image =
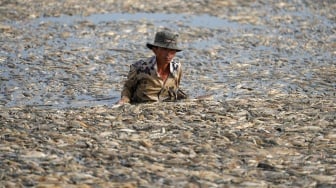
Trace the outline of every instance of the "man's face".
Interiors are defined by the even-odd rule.
[[[173,58],[174,58],[176,54],[176,50],[168,49],[169,48],[155,47],[154,46],[153,50],[156,56],[158,62],[159,61],[161,63],[169,64]]]

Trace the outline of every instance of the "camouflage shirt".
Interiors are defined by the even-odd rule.
[[[123,97],[127,97],[130,102],[138,102],[161,101],[170,101],[179,99],[186,98],[186,96],[179,88],[180,81],[182,74],[181,64],[177,58],[174,58],[170,63],[170,73],[168,77],[165,82],[158,74],[157,69],[156,56],[154,56],[145,60],[141,60],[136,62],[130,66],[130,70],[121,95]]]

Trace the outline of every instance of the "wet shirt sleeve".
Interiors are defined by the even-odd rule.
[[[128,102],[130,102],[136,86],[137,84],[137,72],[136,68],[133,63],[133,65],[130,66],[130,69],[128,74],[127,79],[124,84],[123,89],[121,93],[121,96],[128,99]]]

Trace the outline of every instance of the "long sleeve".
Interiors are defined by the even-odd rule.
[[[127,78],[127,79],[124,84],[123,89],[121,93],[121,97],[125,99],[126,99],[127,102],[130,102],[132,98],[132,96],[134,92],[137,80],[136,78],[137,74],[136,67],[135,69],[134,65],[131,65],[130,68]]]
[[[188,95],[184,92],[182,91],[180,87],[180,83],[182,76],[182,67],[180,66],[179,68],[177,80],[177,88],[178,86],[177,91],[177,98],[178,100],[183,99],[189,98],[188,97]]]

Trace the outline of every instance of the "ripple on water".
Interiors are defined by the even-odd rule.
[[[42,106],[46,105],[57,108],[91,106],[112,104],[118,100],[123,81],[126,76],[129,64],[137,59],[150,55],[144,44],[153,38],[150,34],[163,27],[170,28],[182,33],[181,46],[187,50],[177,55],[184,60],[185,74],[181,85],[194,97],[198,95],[214,94],[215,98],[220,100],[248,95],[267,95],[267,93],[281,93],[306,92],[306,90],[316,90],[307,92],[317,95],[322,95],[323,88],[319,86],[323,79],[316,79],[321,67],[329,66],[334,59],[332,51],[321,48],[315,48],[319,43],[320,38],[332,32],[333,24],[326,19],[319,18],[320,22],[314,22],[315,16],[306,11],[286,14],[291,23],[284,23],[283,17],[287,11],[277,13],[257,24],[242,23],[208,15],[165,14],[159,13],[140,13],[128,14],[118,13],[96,14],[88,16],[76,16],[42,17],[31,21],[8,23],[8,29],[17,33],[4,46],[5,52],[0,51],[1,83],[0,104],[7,106],[34,105]],[[305,31],[305,35],[297,35],[298,30]],[[307,28],[307,24],[317,24],[311,29]],[[307,87],[302,80],[311,82]],[[275,24],[271,24],[277,19],[281,19]],[[305,23],[298,21],[308,19]],[[334,71],[329,69],[330,75]],[[141,33],[136,36],[132,33]],[[326,43],[325,48],[330,44]]]

